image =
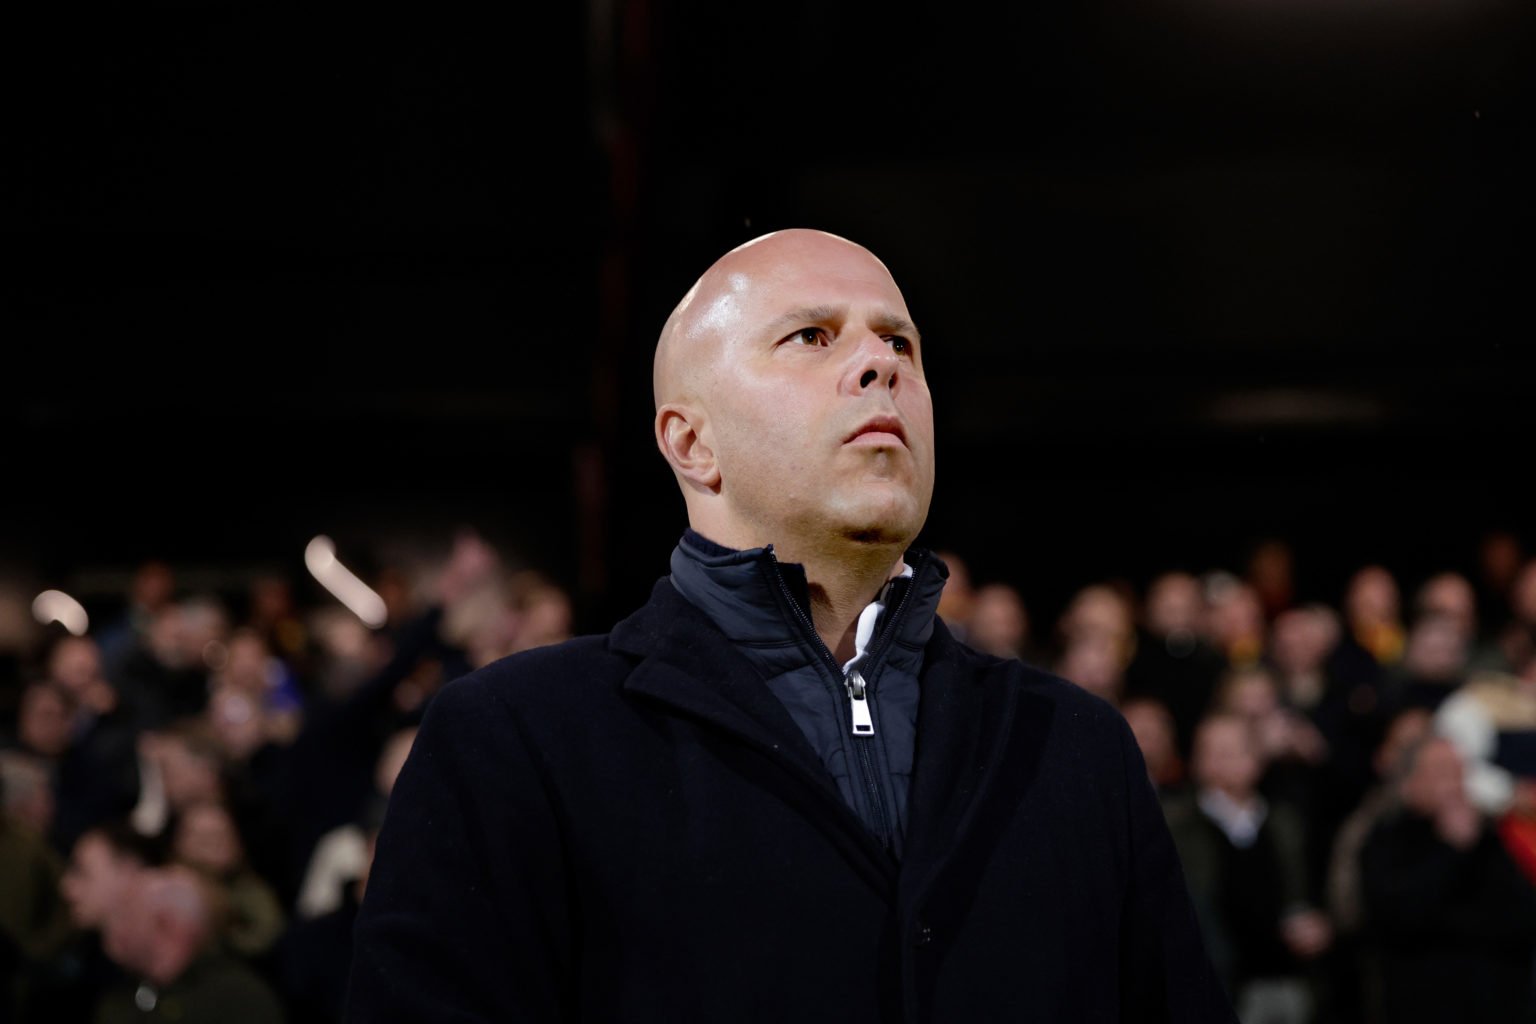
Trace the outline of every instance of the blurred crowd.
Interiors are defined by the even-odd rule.
[[[1405,581],[1383,566],[1360,567],[1334,603],[1298,601],[1290,548],[1266,542],[1240,572],[1163,573],[1141,589],[1116,580],[1084,587],[1047,630],[1035,630],[1021,591],[1002,581],[976,587],[961,556],[941,553],[951,570],[939,614],[970,645],[1051,669],[1121,708],[1163,801],[1210,954],[1246,1024],[1536,1020],[1536,568],[1514,536],[1487,537],[1477,570]],[[541,575],[509,571],[488,544],[466,532],[440,567],[416,581],[388,571],[369,581],[388,607],[388,624],[373,630],[336,602],[298,607],[292,580],[265,575],[239,594],[187,593],[164,563],[140,566],[115,620],[78,635],[0,622],[0,1021],[339,1021],[354,923],[385,804],[425,706],[443,682],[510,653],[567,639],[572,625],[569,596]]]
[[[1260,544],[1242,574],[1165,572],[1140,592],[1116,581],[1077,591],[1047,637],[1032,634],[1025,603],[1008,584],[973,587],[963,560],[946,555],[953,571],[939,611],[973,646],[1047,667],[1118,706],[1137,738],[1178,850],[1209,952],[1244,1023],[1536,1021],[1536,564],[1511,534],[1485,537],[1474,573],[1438,572],[1408,589],[1383,565],[1358,568],[1335,604],[1298,600],[1292,550],[1280,541]]]
[[[487,543],[465,533],[443,565],[419,581],[391,571],[372,581],[388,610],[388,623],[375,631],[335,601],[316,608],[296,608],[293,582],[274,575],[256,579],[242,595],[184,593],[166,564],[146,563],[134,576],[121,618],[76,637],[56,627],[39,637],[9,617],[0,632],[13,649],[0,652],[0,803],[0,1022],[176,1020],[183,1022],[333,1022],[341,1019],[354,918],[366,886],[374,836],[425,705],[444,682],[507,654],[569,638],[572,609],[566,593],[535,573],[510,573]]]

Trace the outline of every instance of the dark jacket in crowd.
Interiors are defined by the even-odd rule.
[[[805,735],[750,661],[664,578],[646,606],[605,635],[504,658],[450,685],[434,700],[392,798],[358,923],[348,1008],[351,1021],[941,1021],[1233,1021],[1204,950],[1174,849],[1132,733],[1114,708],[1062,680],[964,648],[937,622],[925,649],[906,834],[899,862],[851,809]]]
[[[1526,1021],[1532,1011],[1533,956],[1536,952],[1536,892],[1510,858],[1494,828],[1485,825],[1476,843],[1462,851],[1441,840],[1431,820],[1403,810],[1379,822],[1359,855],[1367,930],[1378,956],[1381,1019],[1397,1024],[1455,1021],[1467,1024]]]

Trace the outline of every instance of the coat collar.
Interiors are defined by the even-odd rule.
[[[915,759],[909,802],[909,824],[903,861],[898,865],[847,807],[813,749],[757,671],[708,616],[683,597],[666,577],[656,583],[649,602],[614,628],[609,639],[612,649],[640,660],[624,683],[625,691],[736,736],[796,778],[845,853],[877,891],[900,897],[901,904],[915,907],[960,851],[970,848],[977,857],[996,840],[997,816],[984,813],[999,800],[1012,806],[1032,782],[1050,722],[1053,703],[1025,691],[1005,663],[964,648],[936,618],[923,652]]]
[[[656,583],[649,603],[615,626],[609,638],[613,650],[641,659],[623,683],[627,695],[654,702],[736,737],[789,773],[800,784],[815,817],[832,825],[828,833],[876,890],[889,893],[896,881],[897,863],[844,802],[835,783],[781,701],[772,694],[753,665],[704,613],[680,595],[668,578]]]

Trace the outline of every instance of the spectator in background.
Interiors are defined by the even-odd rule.
[[[281,1024],[282,1010],[271,990],[249,969],[219,951],[217,938],[223,902],[215,889],[192,870],[181,867],[146,869],[131,881],[125,894],[109,914],[103,937],[105,951],[124,971],[128,980],[108,991],[99,1003],[96,1018],[97,1024],[124,1024],[156,1017],[186,1024]]]
[[[1403,657],[1405,646],[1405,631],[1401,620],[1399,588],[1390,571],[1374,564],[1358,570],[1349,582],[1344,599],[1346,642],[1342,646],[1343,650],[1364,651],[1377,666],[1393,666]]]
[[[375,772],[375,796],[355,822],[338,826],[321,838],[307,868],[297,904],[298,914],[306,919],[320,917],[341,907],[351,885],[366,874],[366,866],[371,856],[368,838],[382,822],[387,801],[412,746],[417,731],[414,726],[396,732],[385,745],[380,755]]]
[[[1364,798],[1337,832],[1329,869],[1328,888],[1328,906],[1337,930],[1342,933],[1358,933],[1364,920],[1358,857],[1364,842],[1382,817],[1396,808],[1398,779],[1407,751],[1420,743],[1431,734],[1433,721],[1429,712],[1421,708],[1410,708],[1400,712],[1391,720],[1383,740],[1373,757],[1373,767],[1378,783]]]
[[[998,657],[1024,659],[1029,637],[1029,619],[1023,600],[1016,589],[1006,584],[994,583],[982,587],[975,592],[971,614],[967,624],[967,643],[974,648]]]
[[[109,987],[122,981],[121,973],[102,951],[100,934],[110,913],[126,895],[138,874],[158,861],[152,845],[123,823],[109,823],[90,828],[76,841],[59,887],[75,930],[72,942],[56,961],[35,1019],[43,1021],[88,1021],[98,1000]]]
[[[0,791],[3,795],[3,809],[8,821],[24,827],[32,834],[45,839],[51,835],[56,815],[56,802],[46,761],[38,756],[23,750],[0,750]]]
[[[1270,621],[1292,606],[1295,594],[1294,571],[1294,553],[1289,544],[1282,540],[1271,538],[1259,543],[1249,560],[1246,581],[1252,588],[1259,601],[1264,617]]]
[[[120,618],[104,627],[97,635],[107,675],[120,690],[124,683],[123,669],[137,650],[147,643],[151,624],[171,602],[175,592],[174,574],[169,566],[157,559],[140,564],[129,585],[127,607]]]
[[[572,637],[572,610],[570,600],[564,591],[539,573],[524,571],[513,576],[509,584],[509,601],[513,625],[512,637],[506,653],[514,653],[564,642]],[[500,655],[488,650],[479,656],[493,660]],[[472,659],[472,664],[479,665],[489,663]]]
[[[1267,646],[1267,626],[1260,598],[1252,586],[1226,573],[1212,573],[1204,582],[1206,614],[1205,634],[1210,643],[1225,659],[1228,666],[1245,669],[1258,663]]]
[[[1481,618],[1491,635],[1498,636],[1510,620],[1511,591],[1526,559],[1520,540],[1508,530],[1493,530],[1484,535],[1479,544],[1476,584]]]
[[[1085,587],[1076,594],[1061,617],[1057,628],[1062,640],[1062,654],[1054,668],[1058,674],[1113,704],[1118,704],[1124,689],[1124,672],[1135,652],[1134,615],[1129,601],[1112,586],[1102,584]]]
[[[135,714],[139,728],[160,728],[170,722],[200,714],[207,704],[209,672],[222,664],[226,651],[227,619],[221,606],[212,598],[202,597],[165,604],[154,615],[141,642],[125,659],[119,672],[118,687]]]
[[[1305,720],[1315,731],[1321,744],[1313,743],[1315,757],[1308,758],[1306,751],[1298,751],[1304,761],[1310,760],[1313,766],[1305,810],[1314,840],[1309,864],[1312,877],[1321,878],[1332,855],[1332,836],[1374,781],[1371,758],[1381,738],[1386,707],[1378,685],[1373,679],[1348,683],[1331,673],[1330,656],[1342,638],[1339,617],[1323,605],[1309,605],[1283,612],[1273,623],[1268,661],[1279,684],[1279,704]]]
[[[1512,584],[1509,593],[1510,620],[1500,635],[1499,646],[1511,670],[1522,675],[1532,672],[1536,664],[1536,560],[1532,560],[1521,569]]]
[[[126,815],[135,803],[138,784],[136,742],[131,713],[122,706],[115,687],[106,679],[96,642],[88,637],[64,636],[54,646],[46,662],[47,679],[66,695],[72,709],[68,747],[56,761],[55,788],[59,813],[51,837],[57,851],[68,852],[80,834],[93,824]]]
[[[15,738],[11,746],[36,756],[53,767],[68,750],[73,735],[76,704],[66,691],[52,683],[34,682],[24,689],[19,703]]]
[[[174,816],[195,804],[224,801],[220,749],[201,720],[190,718],[161,731],[142,734],[139,740],[141,784],[140,797],[131,814],[131,825],[143,836],[167,840]]]
[[[937,612],[939,616],[957,639],[963,642],[967,640],[967,627],[973,613],[975,596],[967,563],[954,551],[942,550],[934,553],[949,569],[949,575],[945,582]]]
[[[282,660],[273,655],[265,637],[254,629],[242,627],[231,634],[223,663],[210,679],[210,694],[226,688],[241,691],[257,703],[267,737],[274,743],[286,745],[296,737],[302,721],[303,696],[297,681]]]
[[[1173,719],[1167,708],[1155,700],[1143,697],[1127,700],[1120,708],[1132,730],[1147,766],[1149,776],[1160,794],[1165,800],[1171,797],[1184,780],[1184,765],[1178,749]]]
[[[1166,811],[1208,947],[1245,1024],[1303,1024],[1310,1019],[1315,999],[1305,978],[1308,964],[1327,950],[1332,938],[1327,918],[1309,902],[1305,873],[1303,825],[1290,808],[1264,800],[1257,788],[1263,764],[1254,753],[1250,723],[1237,716],[1219,713],[1204,720],[1197,731],[1191,772],[1194,794],[1168,803]]]
[[[376,825],[364,838],[359,874],[344,885],[335,906],[311,918],[296,920],[283,939],[277,956],[279,987],[290,1010],[290,1024],[341,1024],[345,1006],[348,969],[352,959],[353,931],[371,868],[378,830]]]
[[[12,807],[29,796],[19,791],[24,787],[35,789],[46,786],[39,766],[13,751],[0,756],[0,1015],[13,1016],[29,1004],[49,962],[63,946],[68,936],[68,914],[58,892],[60,865],[40,833],[12,814]]]
[[[1362,987],[1360,979],[1376,977],[1363,936],[1363,902],[1359,864],[1360,850],[1378,821],[1396,808],[1396,777],[1406,751],[1429,735],[1433,724],[1429,713],[1422,708],[1409,708],[1392,718],[1372,759],[1375,783],[1334,831],[1333,846],[1327,866],[1326,902],[1335,930],[1335,944],[1329,966],[1330,1019],[1345,1022],[1367,1019],[1365,1007],[1378,1005],[1380,996],[1369,996]]]
[[[1466,795],[1461,758],[1452,744],[1443,738],[1429,737],[1407,750],[1398,788],[1400,810],[1383,818],[1367,838],[1360,856],[1366,922],[1379,965],[1380,1019],[1396,1024],[1453,1021],[1475,1024],[1525,1020],[1532,1007],[1532,967],[1536,946],[1536,893],[1509,857],[1498,836]]]
[[[1434,722],[1435,733],[1449,740],[1461,756],[1469,797],[1482,813],[1496,817],[1513,810],[1527,816],[1536,815],[1536,686],[1504,673],[1476,673],[1435,709]]]
[[[230,951],[246,960],[256,960],[269,952],[282,932],[285,921],[282,907],[271,887],[247,865],[242,841],[233,818],[225,807],[215,802],[204,802],[188,807],[178,815],[172,845],[172,855],[175,862],[196,870],[223,890],[227,910],[221,931],[221,938]]]
[[[287,665],[299,670],[305,669],[309,648],[309,635],[295,608],[291,584],[286,577],[278,574],[264,574],[253,579],[248,589],[248,609],[245,625],[262,637],[270,651]]]
[[[1390,671],[1387,682],[1396,706],[1414,706],[1435,710],[1465,680],[1470,652],[1469,638],[1455,619],[1437,615],[1428,615],[1417,620],[1408,635],[1405,653],[1400,663]]]
[[[1194,730],[1209,706],[1226,659],[1212,648],[1203,635],[1206,613],[1202,588],[1194,576],[1184,572],[1167,572],[1155,578],[1148,589],[1142,619],[1142,633],[1133,659],[1126,672],[1127,694],[1156,700],[1167,708],[1173,717],[1179,753],[1186,759],[1191,751]]]

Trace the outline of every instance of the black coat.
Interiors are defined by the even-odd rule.
[[[392,798],[358,923],[348,1011],[351,1021],[1042,1021],[1230,1021],[1234,1019],[1207,960],[1167,828],[1130,730],[1112,707],[1059,679],[964,648],[939,623],[926,651],[906,851],[898,865],[853,813],[786,710],[711,622],[662,579],[647,605],[606,635],[504,658],[446,687],[433,703]]]

